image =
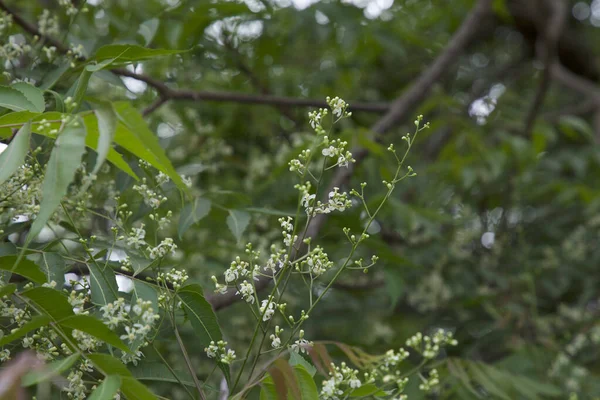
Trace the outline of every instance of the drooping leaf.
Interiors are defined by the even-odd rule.
[[[44,112],[45,108],[45,103],[43,93],[40,89],[28,83],[24,82],[17,82],[12,84],[11,83],[11,87],[21,92],[34,107],[36,112]]]
[[[99,133],[98,144],[96,149],[97,153],[96,163],[92,172],[92,174],[97,174],[104,161],[107,157],[109,151],[116,131],[117,118],[116,114],[112,107],[109,103],[101,103],[96,106],[94,111],[97,117],[98,123],[98,129]]]
[[[15,88],[6,86],[0,86],[0,107],[6,108],[15,111],[20,111],[41,112],[38,107],[34,104],[19,90]]]
[[[261,385],[260,400],[278,400],[276,388],[274,383],[272,377],[268,376],[261,382]]]
[[[101,384],[96,387],[96,388],[87,399],[90,400],[112,400],[119,390],[121,385],[121,380],[120,376],[116,375],[110,375],[105,378]]]
[[[15,331],[8,335],[4,336],[0,339],[0,346],[7,344],[24,336],[30,332],[44,326],[48,325],[52,320],[49,316],[45,315],[36,315],[29,321]]]
[[[284,360],[280,358],[274,361],[272,365],[268,370],[268,371],[274,382],[278,399],[292,399],[301,400],[302,396],[295,372],[295,370]]]
[[[21,127],[9,145],[0,155],[0,185],[7,181],[24,163],[26,155],[29,149],[30,138],[31,134],[31,123],[29,122]]]
[[[59,253],[53,252],[44,252],[38,256],[35,262],[46,275],[48,283],[49,282],[55,281],[59,288],[64,284],[65,264],[63,257]]]
[[[117,58],[117,63],[120,63],[136,61],[140,61],[162,56],[185,52],[188,50],[160,49],[154,49],[141,47],[141,46],[125,44],[113,44],[104,46],[98,49],[92,59],[93,60],[100,61],[108,59]]]
[[[61,320],[70,316],[74,315],[72,307],[63,293],[57,290],[46,287],[37,287],[23,292],[22,295],[35,303],[37,307],[41,309],[46,314],[56,321]]]
[[[187,191],[188,189],[179,175],[175,170],[160,144],[156,136],[148,127],[141,114],[129,102],[118,102],[114,104],[114,108],[117,113],[120,123],[117,127],[115,138],[115,142],[137,156],[143,159],[159,170],[166,174],[173,182],[176,186],[182,190]]]
[[[227,225],[231,232],[239,242],[242,235],[246,229],[250,221],[250,214],[244,211],[238,210],[229,210],[229,215],[226,220]]]
[[[211,201],[207,199],[201,198],[196,198],[190,203],[186,204],[181,213],[178,226],[178,233],[180,239],[183,235],[189,228],[189,227],[196,223],[206,216],[210,212],[211,206]]]
[[[36,283],[44,283],[47,281],[45,275],[38,267],[35,263],[23,257],[16,266],[15,263],[19,257],[15,255],[11,256],[6,256],[0,257],[0,270],[10,271],[17,274],[22,276]]]
[[[43,369],[36,371],[31,371],[23,377],[22,386],[26,387],[38,384],[58,375],[69,369],[79,359],[80,355],[78,352],[63,359],[56,360],[44,366]]]
[[[122,350],[128,352],[129,349],[124,342],[120,339],[118,335],[102,322],[96,318],[91,316],[78,314],[62,320],[58,324],[66,327],[79,330]]]
[[[197,336],[200,347],[208,347],[211,341],[217,342],[222,339],[222,335],[221,330],[218,324],[217,318],[211,306],[205,298],[201,286],[197,284],[191,284],[183,287],[176,292],[182,303],[183,309],[191,323],[193,329]],[[229,365],[218,363],[219,368],[222,370],[227,380],[230,380]]]
[[[101,261],[89,260],[88,262],[88,266],[90,274],[90,286],[92,302],[99,305],[104,305],[116,301],[118,297],[118,286],[115,273],[113,269],[108,264]]]
[[[33,238],[37,236],[54,212],[67,192],[69,185],[73,181],[76,170],[80,167],[81,158],[85,150],[85,138],[86,132],[82,121],[78,117],[77,124],[73,123],[69,124],[59,136],[56,142],[47,165],[46,172],[42,186],[42,198],[40,206],[40,211],[35,220],[27,237],[26,243],[29,243]]]

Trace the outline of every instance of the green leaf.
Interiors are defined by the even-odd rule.
[[[261,385],[260,400],[277,400],[278,398],[277,393],[273,379],[269,376],[267,376],[261,383]]]
[[[103,381],[91,394],[87,399],[90,400],[112,400],[119,390],[121,386],[121,380],[120,376],[116,375],[108,375]]]
[[[46,287],[35,287],[37,288],[30,289],[22,293],[22,296],[26,297],[36,304],[37,307],[44,311],[44,313],[51,317],[56,321],[72,316],[74,313],[72,307],[63,293],[57,290]]]
[[[137,279],[133,279],[133,285],[132,304],[136,302],[138,298],[146,301],[150,301],[154,312],[159,312],[158,301],[158,294],[155,288],[151,285],[141,281]]]
[[[199,347],[203,348],[208,346],[211,341],[217,342],[222,339],[222,335],[221,330],[218,324],[217,318],[211,306],[205,298],[201,286],[197,284],[190,284],[181,288],[177,293],[182,303],[183,309],[191,323],[193,329],[198,339]],[[228,365],[220,363],[218,363],[219,368],[223,371],[228,383],[230,380],[230,374]]]
[[[302,399],[300,389],[295,372],[289,364],[289,363],[282,359],[276,359],[272,364],[268,371],[274,382],[277,393],[279,399],[287,399],[291,398],[299,400]]]
[[[31,123],[29,122],[20,128],[16,135],[8,146],[0,155],[0,185],[7,181],[25,162],[25,157],[29,149],[30,138],[31,134]]]
[[[97,173],[105,160],[111,147],[112,142],[115,135],[117,122],[117,117],[115,112],[110,103],[100,103],[94,111],[97,117],[99,136],[96,150],[98,154],[96,159],[96,163],[92,172],[92,174],[97,174]]]
[[[118,375],[122,377],[130,377],[133,375],[122,362],[116,358],[108,354],[100,353],[94,353],[88,355],[88,357],[100,372],[106,376],[113,374]]]
[[[100,136],[98,118],[97,120],[96,114],[86,114],[83,118],[87,133],[86,138],[86,146],[97,151],[98,144]],[[115,166],[137,180],[140,180],[128,164],[123,159],[122,155],[111,147],[108,149],[107,160]]]
[[[0,117],[0,138],[8,138],[12,136],[13,132],[13,128],[21,128],[21,124],[22,125],[36,117],[44,114],[35,113],[30,111],[20,111],[6,114]]]
[[[147,46],[149,45],[155,36],[159,26],[159,18],[152,18],[152,19],[145,21],[140,25],[138,29],[138,33],[143,37],[145,41],[144,45]]]
[[[20,91],[35,108],[34,112],[44,112],[45,108],[45,103],[43,94],[42,90],[39,89],[32,85],[25,82],[18,82],[11,85],[12,88]]]
[[[132,377],[122,377],[121,389],[124,394],[128,400],[158,400],[158,398],[143,384],[134,378]]]
[[[243,233],[247,227],[250,221],[250,214],[244,211],[236,210],[229,210],[229,215],[226,220],[227,225],[232,233],[239,242]]]
[[[313,376],[303,365],[297,364],[299,365],[294,366],[294,370],[298,384],[301,394],[301,398],[304,400],[319,399],[319,393],[316,385],[314,381]]]
[[[4,284],[4,285],[0,287],[0,299],[5,296],[7,296],[15,292],[16,288],[17,288],[15,284],[9,283],[11,284]]]
[[[80,357],[80,353],[75,353],[66,358],[54,361],[52,363],[48,364],[40,371],[31,371],[24,376],[22,382],[22,386],[26,387],[38,384],[58,375],[69,369]]]
[[[387,393],[379,388],[373,384],[365,384],[360,387],[353,390],[349,395],[351,397],[377,396],[385,396]]]
[[[98,49],[92,60],[100,61],[113,58],[117,58],[118,62],[128,62],[146,60],[156,57],[186,52],[188,50],[160,49],[154,49],[141,47],[141,46],[125,44],[113,44],[104,46]]]
[[[70,62],[66,61],[61,65],[57,67],[53,70],[47,73],[43,79],[40,85],[40,90],[46,90],[51,89],[59,80],[62,76],[70,67]]]
[[[290,365],[295,367],[299,365],[303,367],[309,373],[311,377],[313,377],[317,371],[315,367],[301,355],[298,353],[294,352],[290,352],[290,357],[288,361]]]
[[[129,102],[118,102],[113,105],[121,124],[117,127],[117,131],[115,137],[115,142],[137,156],[148,162],[153,166],[167,175],[175,183],[177,187],[185,191],[188,190],[178,173],[175,170],[160,144],[157,137],[149,129],[141,114]]]
[[[48,89],[46,91],[52,95],[55,101],[56,110],[55,111],[57,112],[64,113],[66,109],[62,96],[58,93],[52,90]]]
[[[29,100],[24,93],[17,89],[12,87],[0,86],[0,106],[14,111],[21,111],[40,112],[38,107]]]
[[[180,240],[189,227],[197,223],[209,213],[211,208],[211,201],[207,199],[201,198],[195,198],[193,202],[186,204],[181,213],[178,226],[178,233]]]
[[[469,369],[471,373],[474,380],[483,387],[486,391],[494,396],[498,397],[505,400],[510,400],[511,398],[498,386],[497,382],[495,382],[486,374],[482,364],[477,363],[469,363]]]
[[[63,258],[59,253],[51,252],[44,252],[36,259],[36,263],[46,275],[47,279],[47,282],[55,281],[60,289],[63,285],[65,280],[64,276],[65,272],[65,262]]]
[[[156,396],[150,392],[148,388],[134,378],[131,373],[123,363],[117,359],[107,354],[97,353],[88,355],[88,357],[99,371],[106,376],[115,374],[121,377],[121,390],[128,400],[157,400]]]
[[[101,70],[112,63],[114,61],[114,57],[97,64],[92,64],[86,65],[83,69],[76,85],[75,90],[73,96],[73,101],[75,104],[74,113],[80,108],[88,86],[89,82],[93,73]]]
[[[145,362],[131,368],[132,375],[137,379],[141,381],[151,381],[181,383],[187,386],[196,386],[187,370],[178,371],[176,370],[172,371],[163,364],[156,362]],[[178,376],[176,377],[173,375],[173,371]]]
[[[124,342],[120,339],[118,335],[97,318],[87,315],[83,315],[79,314],[59,321],[59,324],[66,327],[79,330],[107,343],[128,353],[129,349]]]
[[[0,257],[0,270],[10,271],[26,278],[33,282],[41,284],[47,282],[45,274],[41,271],[35,263],[25,258],[23,258],[19,261],[18,265],[14,265],[18,259],[18,256],[14,255],[15,256],[6,256]]]
[[[29,321],[12,333],[1,338],[0,339],[0,346],[3,346],[16,340],[24,336],[28,333],[37,329],[44,326],[48,325],[52,320],[49,316],[45,315],[36,315]]]
[[[26,244],[36,237],[45,225],[59,205],[62,199],[67,193],[68,187],[75,177],[75,173],[81,163],[81,158],[85,150],[85,138],[86,132],[82,121],[78,118],[76,127],[74,123],[69,124],[58,137],[48,162],[44,179],[42,186],[42,200],[40,206],[40,211],[35,220],[27,237]]]
[[[92,302],[99,305],[104,305],[116,301],[118,296],[118,286],[114,270],[106,263],[92,260],[87,261],[90,274],[90,286]]]

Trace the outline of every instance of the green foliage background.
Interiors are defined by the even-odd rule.
[[[419,176],[400,185],[380,217],[361,255],[379,254],[379,265],[366,275],[359,271],[346,274],[306,324],[306,336],[314,340],[336,340],[376,353],[400,346],[413,332],[442,327],[453,330],[460,345],[452,350],[443,383],[449,388],[442,398],[565,398],[572,392],[587,400],[600,397],[600,347],[591,337],[599,334],[600,294],[600,163],[598,115],[598,56],[600,15],[578,20],[572,10],[584,2],[569,1],[561,51],[587,54],[580,66],[576,56],[559,54],[559,60],[588,85],[589,92],[578,91],[553,79],[530,132],[523,128],[543,76],[543,64],[534,58],[536,38],[513,2],[494,1],[494,17],[480,27],[477,35],[420,104],[413,104],[413,114],[423,114],[432,127],[419,138],[409,162]],[[174,88],[200,92],[197,99],[170,99],[144,117],[177,171],[192,177],[194,202],[185,205],[174,190],[166,206],[184,217],[169,229],[169,236],[180,237],[177,256],[170,262],[186,269],[191,278],[211,293],[211,276],[221,273],[249,240],[265,251],[280,234],[276,218],[295,211],[296,193],[287,163],[309,134],[306,107],[283,103],[268,105],[239,101],[243,94],[320,100],[336,94],[351,103],[388,104],[398,97],[444,49],[475,3],[471,1],[396,0],[375,18],[368,18],[366,8],[349,2],[321,1],[302,9],[275,1],[206,1],[104,0],[72,20],[60,20],[64,43],[82,44],[87,58],[103,60],[96,52],[103,45],[126,44],[156,49],[183,50],[175,54],[135,62],[131,70]],[[336,127],[336,133],[355,146],[367,148],[370,155],[354,170],[348,188],[368,180],[368,198],[375,203],[386,192],[380,183],[396,169],[385,149],[413,127],[409,117],[379,139],[368,129],[383,113],[355,110],[352,117]],[[91,75],[85,99],[118,103],[142,111],[164,94],[154,86],[110,73],[112,65]],[[22,67],[7,69],[15,77],[44,83],[61,73],[51,89],[62,94],[75,93],[81,69],[23,59]],[[361,212],[357,209],[330,217],[318,236],[334,261],[347,254],[341,227],[360,228]],[[252,333],[252,320],[244,315],[244,304],[235,304],[218,312],[219,321],[230,345],[243,347]],[[55,8],[54,2],[7,1],[24,19],[34,22],[44,7]],[[195,335],[189,325],[181,332],[196,365],[203,366],[203,350],[194,347]],[[572,362],[552,376],[551,366],[560,354],[566,354]],[[166,330],[157,342],[181,363]],[[181,394],[166,383],[148,383],[153,388],[174,398]],[[115,172],[119,189],[131,187],[134,180],[123,171]],[[131,151],[121,144],[120,151],[135,173],[140,173]],[[576,351],[569,347],[580,334],[589,339],[588,345]],[[297,288],[292,302],[299,307],[306,302],[305,292]],[[489,116],[474,116],[488,103]],[[409,399],[421,396],[416,388],[409,388]],[[143,219],[147,210],[141,206],[134,218]],[[230,230],[232,215],[242,224]],[[118,49],[112,49],[105,60],[119,55]],[[140,126],[128,126],[130,131],[140,135]],[[48,112],[59,106],[48,99]],[[81,110],[90,109],[90,103],[82,102]],[[153,355],[146,356],[150,371]],[[24,32],[16,25],[11,34]]]

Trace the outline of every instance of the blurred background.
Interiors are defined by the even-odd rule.
[[[349,102],[352,115],[333,130],[355,148],[367,149],[342,187],[347,189],[367,180],[367,197],[374,205],[385,193],[381,180],[390,178],[396,166],[386,149],[390,142],[401,148],[401,136],[414,129],[413,120],[421,113],[432,127],[419,135],[408,161],[419,175],[400,184],[371,231],[361,256],[379,255],[379,266],[366,275],[359,271],[345,274],[305,327],[310,340],[337,340],[376,353],[401,346],[412,333],[441,327],[453,330],[460,343],[448,356],[491,365],[484,378],[458,363],[443,375],[449,390],[442,398],[570,398],[597,399],[600,394],[600,105],[600,0],[355,0],[351,1],[277,0],[89,0],[87,13],[80,14],[75,25],[60,19],[60,34],[70,43],[79,44],[84,56],[107,43],[133,43],[148,47],[192,50],[181,54],[145,62],[129,69],[133,77],[102,71],[92,77],[89,95],[131,99],[144,111],[179,172],[192,177],[195,191],[212,205],[206,217],[183,233],[175,261],[210,292],[213,286],[209,276],[222,273],[249,240],[264,253],[280,236],[277,217],[295,212],[295,179],[286,164],[312,136],[306,113],[324,104],[325,96],[339,96]],[[330,215],[317,238],[336,262],[348,254],[341,227],[359,228],[364,217],[358,207],[346,213]],[[241,303],[220,309],[218,316],[233,348],[250,340],[253,323]],[[3,1],[32,22],[54,1]],[[246,214],[250,223],[239,241],[227,229],[225,219],[232,208]],[[300,309],[307,301],[306,288],[293,288],[288,303]],[[41,78],[56,66],[41,62],[32,72]],[[66,91],[78,77],[69,73],[56,85]],[[201,349],[196,349],[197,365],[201,364]],[[132,184],[122,175],[119,185]],[[422,395],[410,388],[411,399]],[[194,344],[191,329],[185,339]]]

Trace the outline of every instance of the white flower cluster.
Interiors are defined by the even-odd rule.
[[[146,231],[144,228],[145,225],[142,223],[139,228],[132,228],[129,234],[126,239],[126,243],[128,246],[132,246],[138,249],[142,247],[147,245],[146,240],[145,242]]]
[[[221,340],[217,342],[211,341],[209,346],[204,349],[204,350],[209,358],[217,358],[221,363],[225,364],[229,364],[236,359],[236,355],[234,350],[226,348],[227,342]]]
[[[349,117],[353,114],[351,112],[347,112],[348,104],[342,99],[337,96],[333,98],[327,97],[326,101],[328,105],[331,109],[334,116],[338,119],[345,117]]]
[[[308,347],[312,347],[314,343],[309,341],[304,338],[304,330],[300,330],[299,333],[299,339],[294,342],[290,347],[290,350],[296,353],[308,353]],[[303,317],[305,316],[304,311],[303,313]],[[306,319],[307,318],[300,318],[302,319]]]
[[[100,310],[102,313],[102,318],[104,322],[109,328],[113,329],[126,322],[130,319],[126,310],[126,304],[124,298],[118,298],[115,302],[109,303],[101,307]]]
[[[271,343],[271,347],[275,349],[280,348],[282,344],[280,336],[281,334],[284,330],[279,327],[280,326],[275,326],[275,333],[270,335]]]
[[[169,254],[175,254],[175,249],[176,251],[177,247],[172,238],[164,238],[157,246],[153,247],[148,247],[147,250],[149,253],[149,257],[152,259],[162,258]]]
[[[338,161],[336,163],[328,168],[332,168],[336,166],[343,167],[348,167],[349,163],[353,163],[356,161],[353,157],[351,152],[346,149],[348,143],[339,139],[329,140],[328,136],[323,137],[323,145],[324,147],[321,152],[323,156],[330,158],[336,159]]]
[[[457,341],[453,337],[452,332],[446,331],[443,329],[438,329],[432,337],[423,335],[419,332],[406,341],[406,345],[414,349],[427,359],[432,359],[437,357],[441,348],[448,345],[455,346],[457,345]]]
[[[158,209],[168,198],[159,194],[150,188],[147,184],[146,178],[143,178],[141,185],[134,185],[133,189],[140,194],[145,204],[154,209]]]
[[[71,332],[74,339],[75,339],[80,350],[93,352],[103,344],[103,342],[88,334],[84,332],[75,329]]]
[[[271,319],[277,309],[282,313],[285,311],[286,303],[277,304],[274,297],[269,295],[267,299],[262,300],[261,305],[259,308],[260,313],[263,317],[262,316],[263,321],[267,321]]]
[[[250,283],[248,283],[245,279],[239,286],[239,290],[235,293],[238,294],[247,302],[253,304],[255,300],[254,296],[254,286]]]
[[[308,254],[306,259],[302,260],[302,262],[295,268],[299,271],[308,271],[312,276],[316,277],[320,276],[329,270],[334,266],[334,263],[328,259],[328,255],[323,250],[320,246],[318,246]]]
[[[42,13],[38,18],[38,29],[42,35],[51,36],[58,36],[59,32],[58,17],[57,15],[52,15],[48,9],[44,9]]]
[[[31,52],[32,46],[26,42],[22,35],[10,35],[3,45],[0,45],[0,60],[10,63],[20,64],[19,59],[23,56]]]
[[[11,28],[13,23],[13,19],[12,15],[4,11],[0,12],[0,36],[4,36],[9,29]]]
[[[41,193],[41,187],[44,177],[43,171],[39,165],[35,164],[23,164],[7,181],[0,185],[0,191],[3,195],[0,199],[0,226],[5,226],[19,218],[33,219],[39,212]],[[41,151],[41,148],[33,151],[33,156]]]
[[[284,245],[288,248],[294,244],[299,237],[296,235],[292,235],[293,230],[294,226],[293,226],[291,217],[283,218],[283,217],[278,219],[281,226]]]
[[[348,367],[345,362],[342,362],[339,367],[332,363],[331,366],[333,370],[330,374],[330,379],[323,381],[322,388],[320,395],[320,398],[324,400],[337,400],[343,395],[346,389],[356,389],[361,387],[362,383],[358,376],[359,371]]]
[[[322,126],[322,119],[328,114],[328,110],[321,108],[320,110],[314,111],[308,113],[309,121],[310,125],[315,131],[318,135],[325,134],[325,130]]]
[[[316,195],[314,194],[310,194],[310,185],[308,181],[306,185],[296,185],[298,190],[300,190],[302,194],[302,198],[301,203],[308,215],[327,214],[333,211],[338,211],[342,212],[351,207],[352,206],[352,202],[349,197],[349,193],[340,193],[338,187],[334,187],[334,190],[328,194],[329,199],[327,203],[323,203],[319,200],[317,200],[315,205]]]
[[[166,284],[170,283],[175,290],[179,290],[189,277],[185,270],[178,270],[174,268],[167,272],[163,273],[163,272],[159,273],[157,277],[157,282]]]
[[[428,376],[429,377],[425,378],[421,375],[422,382],[419,387],[419,389],[427,393],[431,392],[440,382],[439,379],[439,375],[437,369],[433,369],[429,371]]]

